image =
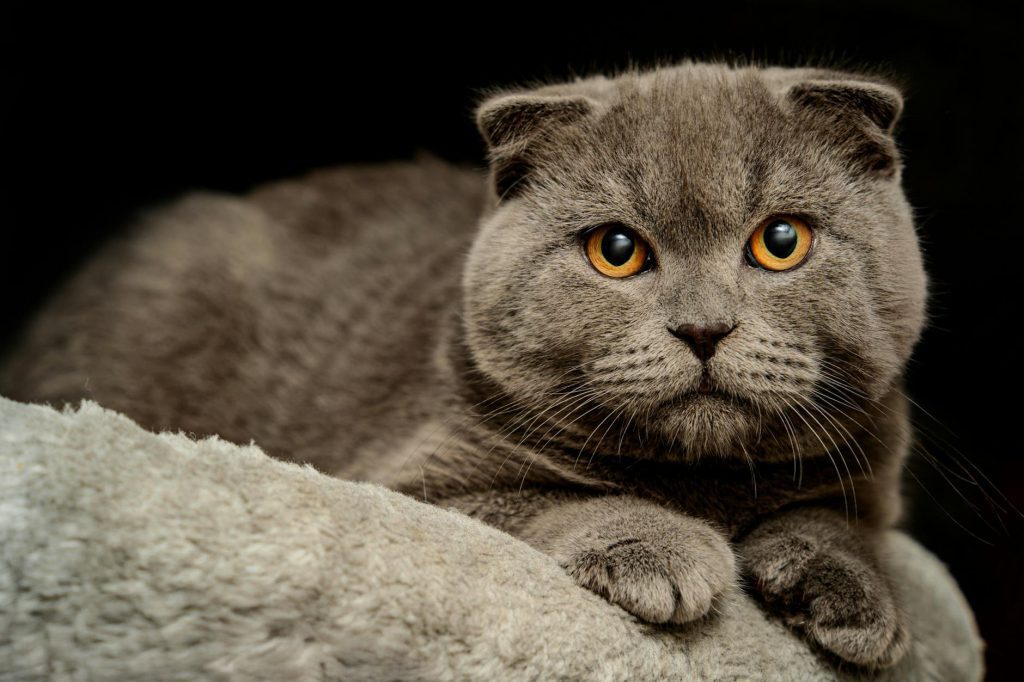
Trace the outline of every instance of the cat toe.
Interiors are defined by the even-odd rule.
[[[818,646],[846,661],[862,667],[879,668],[891,666],[900,660],[908,648],[909,638],[887,584],[870,567],[855,558],[820,547],[810,541],[794,536],[781,536],[746,547],[744,553],[746,567],[759,594],[769,609],[783,618],[788,625],[802,631]]]
[[[734,566],[731,561],[724,561],[722,566],[710,566],[694,557],[657,549],[639,540],[616,543],[603,550],[583,552],[566,567],[579,584],[601,595],[642,620],[653,623],[686,623],[705,616],[733,581]]]
[[[806,623],[806,630],[811,639],[824,649],[853,664],[869,668],[884,668],[892,666],[901,660],[909,648],[909,636],[902,624],[897,621],[880,621],[868,625],[836,626],[812,619]]]

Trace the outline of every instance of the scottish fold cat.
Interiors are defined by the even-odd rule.
[[[411,161],[327,169],[258,187],[243,198],[200,192],[151,211],[69,282],[32,324],[3,370],[2,392],[15,398],[59,402],[88,396],[155,429],[178,429],[261,445],[268,453],[344,477],[379,481],[429,502],[452,506],[512,533],[554,557],[578,582],[649,623],[683,623],[704,617],[741,581],[817,646],[849,663],[876,668],[897,662],[910,641],[874,539],[900,517],[900,474],[911,434],[902,374],[925,321],[926,280],[892,131],[903,107],[899,88],[876,76],[838,71],[685,62],[484,94],[475,118],[488,150],[488,169],[461,167],[424,153]]]

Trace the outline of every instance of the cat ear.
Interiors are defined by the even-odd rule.
[[[809,80],[793,84],[786,93],[788,100],[798,109],[825,121],[831,136],[842,144],[850,159],[867,172],[889,176],[893,174],[898,163],[898,152],[892,137],[893,129],[903,110],[903,96],[896,87],[878,82],[849,79]]]
[[[873,82],[849,80],[837,81],[806,81],[792,86],[788,93],[789,99],[797,105],[814,108],[837,115],[860,115],[885,132],[891,132],[903,109],[903,99],[901,93],[894,87]]]
[[[553,130],[584,118],[595,110],[596,102],[588,97],[576,95],[544,95],[521,93],[494,96],[481,103],[476,110],[477,127],[487,145],[493,184],[499,199],[510,198],[526,187],[527,178],[532,168],[530,157],[531,147],[542,141],[544,136]]]

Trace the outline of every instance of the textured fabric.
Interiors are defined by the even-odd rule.
[[[793,680],[860,679],[851,672],[838,672],[745,596],[734,597],[712,619],[672,630],[648,626],[577,586],[554,561],[512,537],[459,514],[430,506],[374,485],[346,482],[216,439],[194,441],[183,435],[148,433],[123,416],[88,402],[66,412],[0,399],[0,679],[462,679],[606,679]],[[877,680],[975,680],[981,678],[982,646],[969,608],[943,565],[912,540],[894,531],[888,538],[888,557],[908,612],[914,646],[900,666]]]

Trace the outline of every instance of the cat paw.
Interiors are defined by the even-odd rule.
[[[713,609],[716,602],[735,582],[735,559],[726,541],[711,530],[696,540],[692,529],[688,529],[686,542],[673,545],[671,536],[653,537],[647,533],[607,539],[604,543],[579,550],[559,561],[578,584],[602,596],[642,620],[651,623],[685,623],[700,618]]]
[[[770,610],[780,616],[791,626],[802,631],[817,645],[844,660],[859,666],[874,668],[888,667],[899,661],[909,648],[909,637],[887,583],[864,559],[846,553],[808,536],[786,533],[752,538],[743,544],[743,560],[754,587]]]

